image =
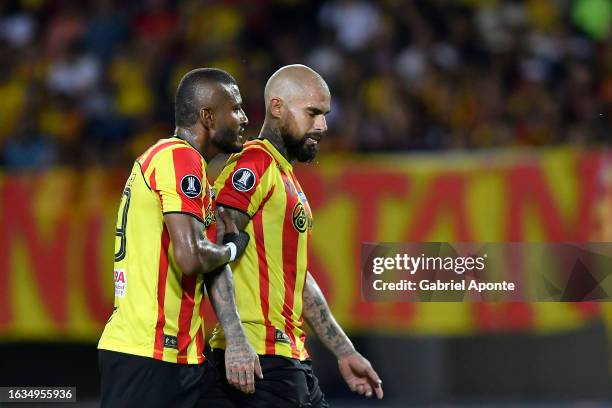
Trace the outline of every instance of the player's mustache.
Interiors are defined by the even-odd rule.
[[[311,138],[317,141],[318,142],[320,142],[322,138],[326,136],[326,132],[312,132],[304,135],[303,139],[302,137],[302,142],[304,142],[307,138]]]

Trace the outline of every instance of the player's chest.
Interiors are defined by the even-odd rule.
[[[267,220],[273,214],[286,225],[291,223],[297,233],[305,233],[313,228],[313,215],[307,198],[298,181],[292,172],[284,172],[279,169],[276,174],[273,192],[265,206],[269,206],[267,213]]]

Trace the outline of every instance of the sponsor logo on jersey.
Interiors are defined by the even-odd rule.
[[[127,277],[126,273],[124,269],[115,269],[114,274],[115,296],[118,297],[124,297],[126,292],[127,281]]]
[[[293,225],[297,231],[301,233],[305,232],[308,226],[309,222],[303,205],[301,202],[297,202],[293,210],[292,215]]]

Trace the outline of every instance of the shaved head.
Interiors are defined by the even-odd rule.
[[[271,76],[266,84],[264,93],[266,109],[267,112],[272,98],[278,98],[289,104],[298,98],[302,98],[312,96],[316,93],[320,93],[329,95],[329,89],[323,78],[315,71],[305,65],[295,64],[282,67]]]
[[[330,111],[331,97],[329,89],[325,81],[317,72],[306,66],[297,64],[282,67],[271,76],[266,85],[264,93],[266,112],[266,118],[264,124],[268,137],[277,138],[276,142],[286,154],[289,159],[304,162],[313,161],[319,149],[319,143],[325,135],[327,130],[325,115]]]

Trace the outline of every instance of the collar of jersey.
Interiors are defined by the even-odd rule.
[[[292,171],[292,166],[290,162],[283,156],[269,140],[265,139],[255,139],[264,145],[264,147],[273,157],[282,168],[286,171]]]
[[[202,157],[204,165],[207,166],[207,164],[206,160],[197,149],[186,140],[178,137],[176,136],[172,136],[168,139],[176,139],[183,142],[183,143],[192,148]]]

